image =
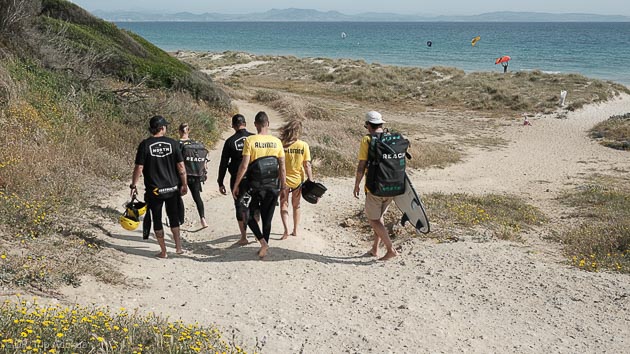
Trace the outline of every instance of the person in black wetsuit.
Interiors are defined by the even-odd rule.
[[[257,254],[262,260],[266,255],[269,248],[269,240],[274,212],[277,203],[279,192],[286,189],[285,153],[281,141],[270,134],[269,119],[266,113],[262,111],[257,113],[254,122],[258,134],[247,137],[244,142],[243,151],[243,158],[237,172],[235,184],[232,193],[235,200],[241,199],[242,195],[238,192],[250,195],[248,226],[254,234],[261,246]],[[258,210],[262,224],[262,229],[253,216]],[[247,188],[243,187],[241,183],[247,174]]]
[[[220,192],[224,195],[228,195],[224,184],[224,180],[227,170],[230,174],[230,190],[233,190],[239,165],[241,165],[244,142],[247,137],[254,134],[246,130],[246,119],[242,114],[237,114],[232,117],[232,127],[235,133],[226,140],[223,147],[220,162],[217,181]],[[239,209],[238,201],[235,201],[236,216],[238,223],[241,237],[237,244],[242,245],[248,244],[246,233],[246,223],[243,219],[243,216]]]
[[[188,174],[187,177],[188,187],[196,206],[200,219],[201,228],[207,228],[208,225],[205,219],[205,213],[203,201],[201,197],[202,187],[202,177],[192,175]],[[183,154],[185,144],[192,140],[189,138],[190,128],[187,123],[183,123],[179,126],[178,130],[180,137],[180,149]],[[184,221],[184,211],[183,199],[180,198],[180,226]]]

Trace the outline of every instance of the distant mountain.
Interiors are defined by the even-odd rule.
[[[604,15],[577,13],[568,13],[558,14],[535,12],[509,12],[494,12],[471,16],[439,16],[434,19],[442,21],[451,21],[456,22],[460,21],[481,22],[630,22],[630,17],[618,15]]]
[[[430,22],[442,21],[447,22],[630,22],[630,17],[619,15],[604,15],[577,13],[569,13],[559,14],[532,12],[494,12],[468,16],[433,16],[409,15],[390,13],[364,13],[353,15],[349,15],[334,11],[325,12],[309,9],[288,8],[290,9],[273,9],[260,13],[238,14],[230,14],[210,13],[196,14],[185,12],[170,14],[162,14],[116,11],[112,12],[97,10],[92,13],[106,20],[116,22],[169,21],[193,22],[224,21],[241,21],[252,22],[256,21],[325,22]]]

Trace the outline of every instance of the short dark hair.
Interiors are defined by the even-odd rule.
[[[232,125],[233,127],[237,127],[242,125],[246,125],[246,121],[245,117],[241,114],[235,114],[232,118]]]
[[[269,123],[269,119],[266,113],[267,112],[261,111],[256,114],[254,122],[256,124],[260,124],[265,125]]]

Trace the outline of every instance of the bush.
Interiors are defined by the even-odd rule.
[[[572,264],[586,270],[596,271],[602,268],[626,273],[630,273],[630,188],[627,179],[621,180],[613,180],[601,178],[594,178],[591,184],[585,185],[567,193],[560,198],[563,204],[575,208],[580,211],[571,216],[576,219],[575,226],[560,235],[560,240],[564,245],[565,252]]]
[[[623,115],[612,116],[607,120],[598,124],[589,131],[591,138],[598,139],[602,145],[616,149],[630,151],[630,112]]]

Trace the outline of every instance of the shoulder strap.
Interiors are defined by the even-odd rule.
[[[372,161],[376,159],[377,158],[376,149],[377,144],[380,143],[380,139],[382,138],[383,133],[377,133],[373,135],[370,135],[371,137],[370,143],[368,151],[368,161]]]

